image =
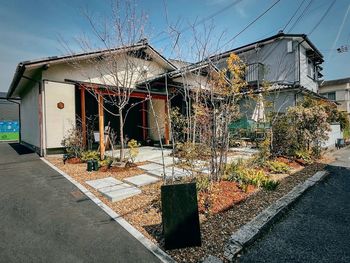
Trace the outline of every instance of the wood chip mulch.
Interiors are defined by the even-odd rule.
[[[201,247],[178,249],[166,251],[173,259],[179,262],[199,262],[206,256],[210,254],[218,257],[224,260],[223,255],[223,249],[231,234],[243,225],[250,221],[263,210],[290,191],[298,184],[304,181],[318,171],[323,170],[326,164],[332,160],[326,158],[316,163],[312,164],[297,172],[281,180],[280,183],[275,191],[269,191],[262,189],[257,191],[253,189],[244,194],[238,189],[234,188],[243,198],[237,201],[233,206],[225,207],[225,202],[223,202],[223,207],[217,206],[225,212],[207,215],[200,213],[202,243]],[[163,249],[164,242],[162,234],[160,203],[160,190],[161,182],[147,186],[141,187],[142,194],[114,203],[110,202],[98,192],[84,182],[88,180],[103,178],[110,176],[115,178],[121,180],[127,177],[144,173],[141,169],[134,167],[119,171],[94,172],[90,173],[86,172],[86,164],[63,164],[62,159],[49,157],[47,160],[72,177],[91,191],[91,192],[125,219],[148,238],[159,245]],[[228,185],[226,183],[218,187],[218,189],[227,189]]]

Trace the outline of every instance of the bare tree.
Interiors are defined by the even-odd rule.
[[[147,14],[137,11],[135,1],[131,0],[123,1],[117,0],[111,3],[111,8],[110,17],[102,19],[95,19],[93,15],[87,11],[84,12],[94,38],[80,37],[76,39],[83,53],[92,55],[85,56],[83,61],[70,49],[68,45],[64,45],[71,56],[67,59],[74,69],[78,70],[86,81],[83,85],[87,88],[86,90],[95,97],[99,104],[103,106],[103,110],[119,119],[119,124],[120,160],[123,161],[125,156],[124,148],[126,144],[124,130],[126,118],[131,108],[138,104],[130,105],[130,99],[138,84],[146,81],[148,77],[159,73],[159,69],[153,66],[150,52],[147,50],[148,46],[145,30],[147,23]],[[143,101],[149,100],[149,97],[144,97]],[[107,107],[108,104],[113,107]]]

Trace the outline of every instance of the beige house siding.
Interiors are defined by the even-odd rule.
[[[44,93],[45,131],[45,148],[55,148],[62,147],[61,143],[64,137],[71,128],[75,126],[75,85],[48,81],[44,81]],[[60,102],[64,102],[64,108],[60,109],[56,106]]]
[[[39,115],[39,84],[37,84],[32,87],[29,87],[21,96],[21,120],[20,118],[21,124],[21,140],[26,143],[35,147],[40,147],[40,138]]]
[[[68,79],[85,82],[98,83],[114,86],[119,85],[124,85],[127,87],[134,87],[137,81],[143,81],[147,78],[151,78],[165,72],[163,68],[159,64],[154,61],[149,61],[136,58],[126,58],[121,57],[117,67],[111,68],[104,62],[97,66],[87,62],[81,61],[77,67],[70,63],[52,64],[47,70],[43,71],[43,80],[60,81],[62,82]],[[109,72],[112,68],[114,70],[118,69],[118,82],[113,78]]]

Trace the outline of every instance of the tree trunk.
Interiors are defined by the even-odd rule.
[[[122,162],[124,159],[124,147],[125,149],[124,144],[124,134],[123,129],[124,127],[123,122],[124,124],[123,119],[123,115],[122,108],[120,108],[118,109],[119,113],[119,116],[120,130],[119,129],[120,133],[120,142],[121,146],[120,151],[120,161]]]

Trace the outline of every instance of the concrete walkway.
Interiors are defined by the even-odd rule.
[[[246,250],[246,251],[237,262],[346,262],[350,262],[350,193],[349,189],[350,185],[350,149],[344,149],[334,153],[338,160],[327,167],[330,174],[325,180],[314,187],[302,197],[282,219],[277,224],[272,227],[268,233]]]
[[[157,258],[91,201],[84,196],[67,180],[40,160],[37,155],[16,144],[0,143],[0,262],[126,262],[160,262]]]

